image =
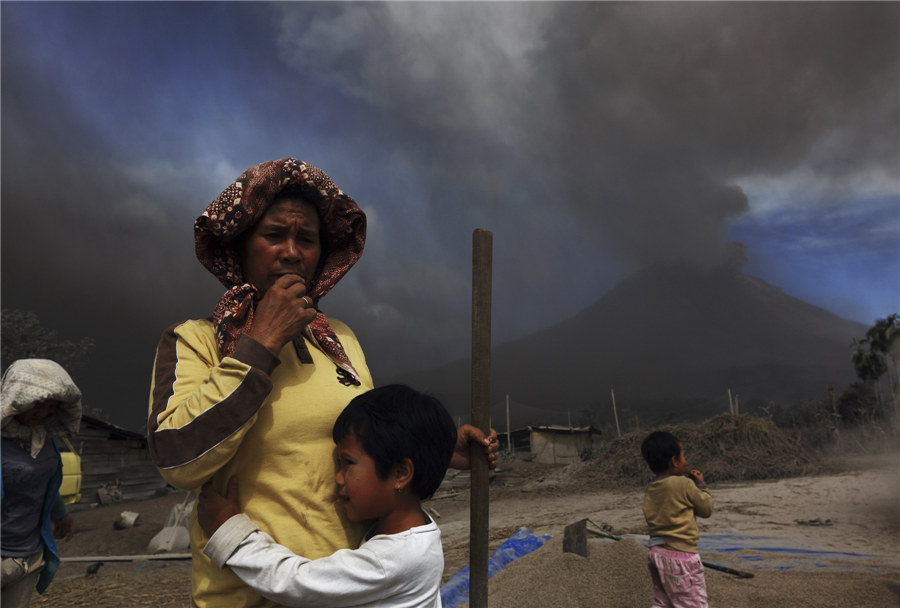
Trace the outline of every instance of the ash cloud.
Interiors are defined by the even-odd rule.
[[[194,260],[191,223],[206,204],[248,165],[292,155],[323,167],[370,215],[369,242],[361,262],[324,302],[327,312],[351,324],[362,340],[376,377],[468,355],[472,229],[494,231],[494,342],[540,330],[583,309],[632,271],[642,266],[681,262],[738,269],[756,254],[728,241],[735,221],[856,211],[860,200],[898,196],[900,6],[894,3],[530,3],[152,3],[73,5],[5,2],[2,8],[2,266],[3,306],[31,309],[65,338],[93,337],[99,346],[86,394],[124,394],[129,411],[143,411],[153,352],[161,328],[178,319],[209,314],[221,288]]]
[[[503,191],[510,194],[485,213],[490,218],[532,218],[551,207],[585,222],[621,257],[641,265],[676,258],[697,262],[721,256],[729,221],[747,210],[748,200],[737,181],[752,174],[782,175],[803,167],[825,180],[842,181],[864,168],[882,167],[896,188],[897,135],[897,44],[896,7],[847,4],[522,4],[462,4],[408,5],[388,3],[371,5],[340,5],[313,20],[304,20],[305,12],[285,5],[281,45],[287,63],[297,66],[315,65],[348,94],[384,108],[392,130],[409,138],[426,138],[416,171],[450,193],[467,191],[454,177],[462,166],[468,170],[462,177],[475,192]],[[434,189],[426,203],[437,207],[446,198]],[[461,218],[436,210],[441,221]]]
[[[745,185],[761,175],[779,184],[789,175],[796,207],[852,206],[860,196],[897,193],[898,7],[845,4],[740,4],[480,3],[415,5],[384,3],[334,5],[310,19],[307,12],[290,4],[279,7],[281,57],[300,74],[314,64],[323,78],[352,98],[379,108],[379,151],[401,161],[400,179],[415,183],[415,218],[382,214],[405,239],[391,242],[392,258],[366,270],[376,275],[379,289],[368,293],[376,302],[408,291],[408,273],[394,271],[395,264],[407,269],[437,248],[446,276],[467,277],[468,235],[473,226],[495,229],[495,276],[501,277],[499,333],[506,337],[522,334],[577,311],[635,267],[679,263],[739,270],[753,252],[727,241],[731,224],[751,209]],[[370,342],[381,343],[405,329],[429,327],[441,322],[433,307],[407,305],[401,321],[380,333],[363,328]],[[376,196],[368,202],[380,210],[390,204]],[[875,172],[885,180],[859,180]],[[855,183],[852,195],[840,184]]]

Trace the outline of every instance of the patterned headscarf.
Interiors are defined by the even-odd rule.
[[[48,436],[71,436],[78,432],[81,418],[81,393],[67,372],[56,362],[44,359],[20,359],[11,364],[0,380],[0,424],[3,436],[17,439],[29,447],[32,458],[36,458]],[[29,411],[38,404],[50,400],[60,402],[60,409],[40,425],[32,427],[22,424],[15,419],[16,415]]]
[[[366,216],[354,200],[342,192],[322,170],[292,157],[274,161],[267,161],[248,169],[210,204],[194,224],[196,254],[201,263],[228,288],[214,310],[213,317],[219,349],[223,356],[232,355],[237,339],[252,326],[256,306],[260,298],[257,288],[244,280],[235,239],[258,222],[280,193],[286,190],[295,191],[305,200],[315,205],[319,214],[323,247],[319,267],[308,288],[308,293],[317,311],[316,317],[306,328],[307,336],[340,368],[351,374],[358,382],[358,376],[324,314],[318,308],[320,299],[342,278],[361,256],[366,237]],[[294,342],[299,354],[303,350],[298,337]]]

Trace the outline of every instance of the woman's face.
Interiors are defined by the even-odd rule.
[[[45,420],[58,413],[61,405],[59,401],[51,400],[47,400],[36,404],[30,409],[15,416],[16,421],[26,426],[33,427],[43,424]]]
[[[308,288],[318,265],[321,253],[320,232],[320,221],[316,206],[295,196],[284,196],[276,199],[256,225],[248,231],[240,246],[241,266],[244,280],[252,284],[264,295],[270,286],[283,275],[292,274],[302,276]]]

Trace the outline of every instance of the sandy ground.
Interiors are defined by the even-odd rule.
[[[768,481],[710,485],[716,506],[712,518],[700,521],[703,560],[755,574],[748,580],[706,569],[711,606],[816,606],[855,607],[900,605],[900,454],[890,454],[827,462],[828,474]],[[637,487],[599,490],[578,482],[578,465],[562,467],[515,461],[501,463],[491,483],[490,551],[520,528],[552,537],[540,550],[513,563],[489,582],[489,602],[494,608],[540,606],[650,606],[651,593],[644,563],[646,549],[630,536],[618,542],[595,537],[590,541],[588,558],[561,552],[561,539],[565,526],[587,517],[593,527],[620,535],[640,535],[645,531],[641,513],[642,489]],[[156,499],[74,511],[77,534],[61,546],[64,563],[46,595],[33,599],[31,606],[188,607],[190,559],[150,560],[139,558],[116,561],[103,556],[139,556],[146,553],[149,540],[164,526],[173,506],[184,503],[185,493],[177,492]],[[442,530],[446,564],[444,581],[468,564],[469,514],[467,474],[450,476],[434,498],[426,503]],[[119,530],[113,526],[124,510],[141,514],[137,526]],[[101,560],[105,563],[95,578],[85,577],[88,564]]]

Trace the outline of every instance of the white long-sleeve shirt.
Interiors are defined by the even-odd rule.
[[[285,606],[427,608],[441,608],[439,587],[444,565],[439,529],[433,521],[397,534],[369,536],[357,550],[341,549],[329,556],[314,560],[297,555],[277,543],[267,534],[263,532],[243,513],[228,519],[212,536],[203,551],[218,567],[229,566],[238,577],[263,597]]]

